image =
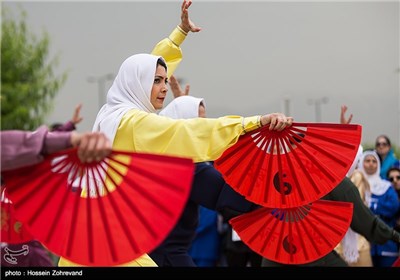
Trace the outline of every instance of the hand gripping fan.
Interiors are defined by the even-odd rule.
[[[33,237],[22,224],[19,220],[16,219],[15,215],[15,211],[12,202],[7,198],[6,189],[7,188],[3,188],[1,196],[1,242],[5,242],[9,244],[16,244],[25,243],[34,239]]]
[[[240,137],[237,143],[225,151],[220,158],[215,161],[214,165],[223,175],[225,180],[238,192],[254,203],[271,208],[290,208],[300,206],[317,200],[332,190],[344,178],[356,155],[361,139],[361,125],[349,125],[318,123],[295,123],[291,126],[281,131],[271,131],[266,126],[248,133]]]
[[[106,158],[100,162],[84,164],[78,159],[77,151],[73,149],[49,156],[39,164],[21,169],[2,173],[9,194],[18,217],[35,237],[52,252],[78,264],[90,266],[111,266],[129,262],[152,250],[161,243],[175,225],[185,206],[191,187],[194,170],[194,165],[191,159],[141,153],[114,151]]]
[[[348,229],[352,220],[353,208],[353,203],[323,200],[319,200],[314,202],[300,207],[283,209],[261,208],[246,214],[241,215],[230,220],[229,222],[240,237],[242,241],[248,245],[251,249],[266,258],[273,261],[285,264],[302,264],[314,261],[324,256],[333,250],[336,245],[341,241]]]

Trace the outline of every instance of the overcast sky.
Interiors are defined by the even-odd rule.
[[[191,84],[191,95],[205,98],[208,116],[215,117],[229,114],[252,115],[281,111],[291,115],[299,122],[339,122],[340,104],[347,104],[350,112],[354,113],[353,122],[363,125],[363,143],[372,143],[378,134],[387,134],[395,144],[400,145],[400,132],[399,1],[236,1],[193,1],[190,11],[191,19],[204,29],[198,34],[190,34],[182,46],[184,58],[175,75]],[[51,55],[60,54],[59,72],[68,70],[68,80],[55,100],[55,109],[48,119],[49,123],[69,120],[76,104],[82,103],[84,120],[79,126],[80,131],[91,129],[99,107],[99,94],[108,89],[112,82],[108,80],[100,91],[97,83],[88,82],[88,76],[99,77],[109,74],[115,75],[124,59],[136,53],[150,52],[156,43],[167,36],[180,21],[180,1],[85,1],[24,1],[20,2],[2,1],[2,6],[10,7],[17,17],[17,5],[21,6],[27,13],[30,30],[39,36],[44,29],[51,37]]]

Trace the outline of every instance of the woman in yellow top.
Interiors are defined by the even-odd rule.
[[[156,114],[157,110],[161,109],[167,93],[167,68],[163,57],[147,54],[138,54],[130,57],[124,61],[107,96],[107,102],[101,109],[97,116],[93,130],[104,132],[113,143],[113,149],[120,150],[135,151],[186,157],[190,157],[196,162],[211,161],[215,160],[228,148],[236,143],[241,134],[269,124],[269,130],[282,130],[293,123],[293,119],[281,113],[274,113],[261,116],[244,117],[238,116],[228,116],[211,119],[204,118],[186,119],[173,119]],[[143,263],[139,263],[135,259],[135,265],[144,266],[151,265],[152,260],[147,256],[140,258]],[[58,265],[72,265],[71,263],[67,264],[62,262]]]
[[[95,131],[103,131],[113,143],[113,148],[119,150],[135,151],[186,157],[190,157],[196,162],[212,161],[217,159],[226,149],[235,144],[240,136],[245,133],[268,124],[270,130],[282,130],[293,123],[293,119],[281,113],[274,113],[261,116],[244,117],[238,116],[228,116],[212,119],[202,118],[177,120],[157,115],[157,110],[162,109],[167,92],[167,65],[162,57],[149,54],[137,54],[128,58],[123,62],[115,79],[107,95],[107,102],[98,113],[93,129]]]
[[[145,152],[192,158],[196,162],[211,161],[215,160],[228,148],[236,143],[241,134],[269,124],[269,130],[282,130],[286,127],[291,125],[293,120],[281,113],[274,113],[261,116],[244,117],[238,116],[228,116],[211,119],[204,118],[186,119],[173,119],[156,114],[157,110],[161,109],[167,93],[167,68],[163,57],[147,54],[138,54],[130,57],[124,61],[107,95],[107,102],[101,109],[97,116],[93,130],[105,133],[113,143],[113,148],[117,150],[123,150],[139,152]]]
[[[113,149],[120,150],[135,151],[186,157],[190,157],[196,162],[211,161],[215,160],[228,148],[237,142],[240,135],[265,125],[269,125],[269,130],[281,130],[292,124],[293,120],[280,113],[274,113],[261,116],[244,117],[238,116],[228,116],[211,119],[204,118],[188,119],[172,119],[156,114],[157,110],[161,109],[167,93],[167,68],[163,57],[147,54],[138,54],[130,57],[124,61],[107,96],[107,102],[101,109],[97,116],[93,130],[104,132],[113,143]],[[152,260],[146,255],[135,261],[135,265],[144,266],[151,265]]]
[[[153,54],[163,56],[168,65],[169,73],[169,77],[173,73],[181,61],[182,59],[182,51],[180,45],[182,44],[189,32],[198,32],[202,29],[197,26],[191,21],[189,16],[188,9],[193,2],[190,0],[183,0],[181,7],[181,22],[171,33],[168,37],[160,41],[155,47],[152,52]],[[128,263],[120,265],[123,266],[138,266],[142,267],[146,266],[157,266],[155,262],[146,254],[141,257]],[[79,264],[74,263],[62,257],[61,257],[59,261],[58,266],[79,266]]]

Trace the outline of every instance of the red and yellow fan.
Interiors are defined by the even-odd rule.
[[[78,159],[76,148],[46,157],[44,161],[36,165],[2,173],[8,194],[13,203],[17,218],[21,220],[34,237],[54,253],[78,264],[90,266],[111,266],[129,262],[152,250],[162,242],[176,223],[182,212],[188,198],[191,187],[194,170],[194,165],[191,159],[141,153],[114,151],[106,158],[99,162],[84,164]]]

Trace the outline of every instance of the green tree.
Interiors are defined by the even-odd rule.
[[[51,59],[49,57],[49,48],[50,40],[46,30],[39,39],[29,30],[26,21],[26,13],[21,7],[19,20],[13,19],[9,8],[2,7],[2,14],[1,68],[1,130],[12,129],[32,130],[43,124],[46,116],[53,108],[53,100],[58,91],[65,82],[68,74],[64,72],[57,76],[54,71],[58,64],[58,55]]]

